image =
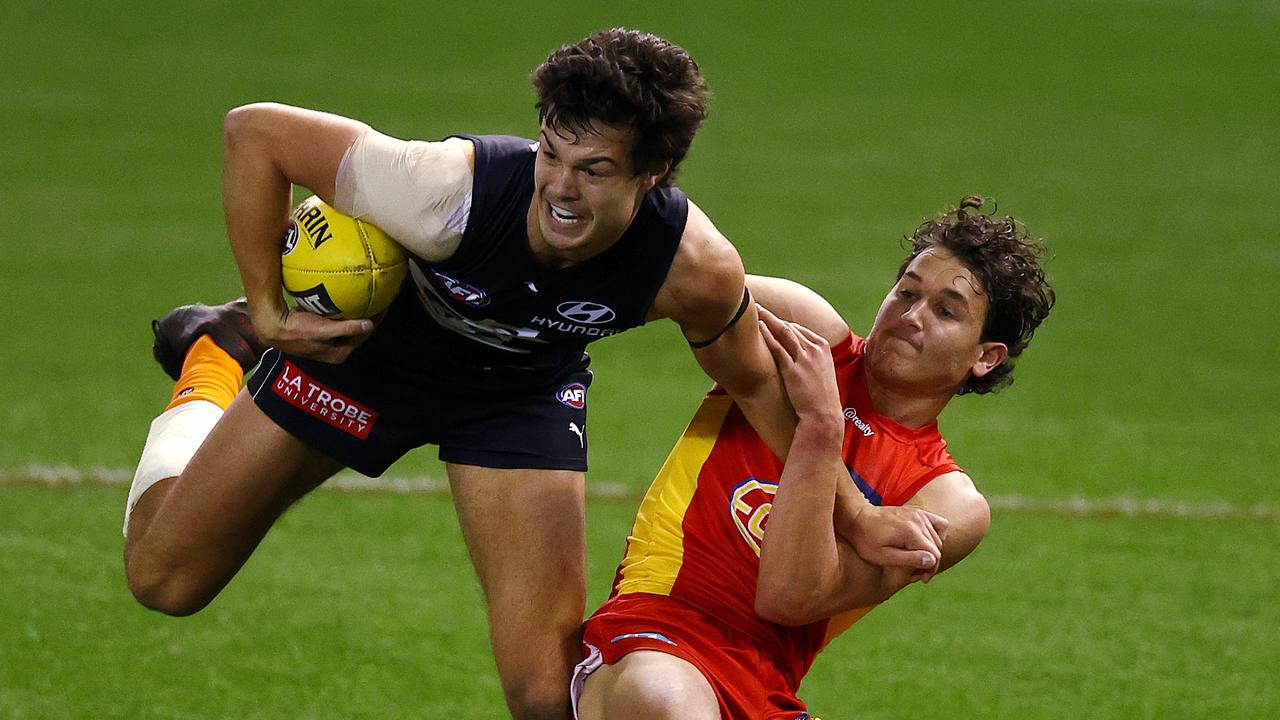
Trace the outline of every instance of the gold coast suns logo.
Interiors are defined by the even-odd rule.
[[[731,493],[729,509],[735,525],[744,539],[758,557],[760,553],[766,524],[778,486],[776,482],[770,482],[751,477],[736,485]]]

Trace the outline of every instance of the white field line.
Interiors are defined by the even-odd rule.
[[[1247,506],[1221,501],[1192,502],[1167,499],[1119,497],[1092,499],[1077,496],[1064,499],[1046,499],[1015,495],[994,495],[987,498],[994,511],[1055,514],[1088,517],[1142,517],[1249,520],[1280,522],[1280,507],[1261,504]],[[132,480],[132,471],[118,468],[76,468],[69,466],[30,465],[17,470],[0,470],[0,486],[29,485],[59,486],[74,485],[99,485],[125,488]],[[428,476],[393,476],[370,478],[351,472],[342,472],[322,486],[330,490],[376,492],[399,494],[448,494],[448,481]],[[639,500],[639,494],[619,484],[589,480],[586,494],[592,498],[618,500]]]

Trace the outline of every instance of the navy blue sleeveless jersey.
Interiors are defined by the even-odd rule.
[[[433,263],[411,256],[410,276],[397,303],[401,322],[410,296],[422,321],[413,331],[429,344],[434,363],[444,363],[464,377],[476,372],[549,378],[581,363],[588,342],[641,325],[670,268],[687,220],[688,202],[683,192],[674,187],[657,187],[648,193],[624,235],[602,254],[566,268],[551,268],[538,263],[530,247],[526,224],[534,189],[535,141],[509,136],[463,136],[475,145],[475,162],[469,219],[460,245],[448,260]]]
[[[495,468],[586,470],[587,391],[591,383],[586,344],[642,324],[674,258],[687,219],[688,199],[674,187],[650,191],[624,235],[601,255],[564,269],[540,266],[530,249],[525,222],[533,193],[534,142],[506,136],[474,136],[476,158],[468,225],[455,255],[437,264],[411,257],[411,275],[378,328],[340,366],[269,350],[247,386],[259,408],[282,428],[331,457],[366,474],[378,475],[409,450],[429,443],[438,445],[444,462]]]

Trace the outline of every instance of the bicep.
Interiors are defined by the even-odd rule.
[[[827,300],[811,289],[799,283],[783,278],[747,275],[746,282],[755,301],[783,320],[803,325],[821,336],[833,345],[842,341],[848,336],[849,327]]]
[[[340,211],[369,221],[381,228],[416,255],[425,259],[438,261],[450,257],[460,241],[468,218],[474,148],[470,141],[454,137],[440,142],[403,141],[369,128],[360,135],[345,153],[337,174],[335,205]]]

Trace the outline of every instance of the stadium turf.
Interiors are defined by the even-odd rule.
[[[220,119],[230,106],[270,98],[357,116],[392,134],[433,139],[454,131],[530,133],[536,122],[526,75],[551,48],[602,27],[627,24],[670,36],[698,58],[715,93],[710,117],[688,160],[680,183],[740,249],[750,271],[796,278],[818,289],[864,331],[902,253],[896,240],[926,216],[972,192],[987,193],[1050,242],[1060,303],[1028,352],[1008,394],[958,400],[941,421],[957,457],[987,493],[1040,500],[1129,498],[1264,508],[1263,520],[1088,517],[1001,511],[979,554],[927,588],[913,588],[867,618],[821,657],[802,693],[825,719],[901,717],[1275,717],[1278,713],[1275,589],[1280,579],[1272,465],[1280,457],[1278,244],[1270,238],[1280,157],[1280,12],[1274,2],[1166,0],[954,3],[642,3],[624,11],[573,1],[546,7],[342,2],[93,4],[8,1],[0,49],[0,206],[7,222],[0,244],[0,472],[8,481],[48,467],[129,469],[169,388],[149,358],[147,322],[180,302],[225,300],[239,287],[220,223]],[[5,482],[0,495],[0,718],[499,716],[501,705],[475,586],[445,498],[323,492],[284,519],[245,571],[207,613],[169,621],[133,606],[120,578],[120,488],[46,488]],[[591,481],[641,492],[707,387],[674,328],[660,324],[593,345]],[[632,501],[596,501],[591,506],[592,603],[603,597],[633,509]],[[397,466],[398,475],[440,473],[427,451]]]

